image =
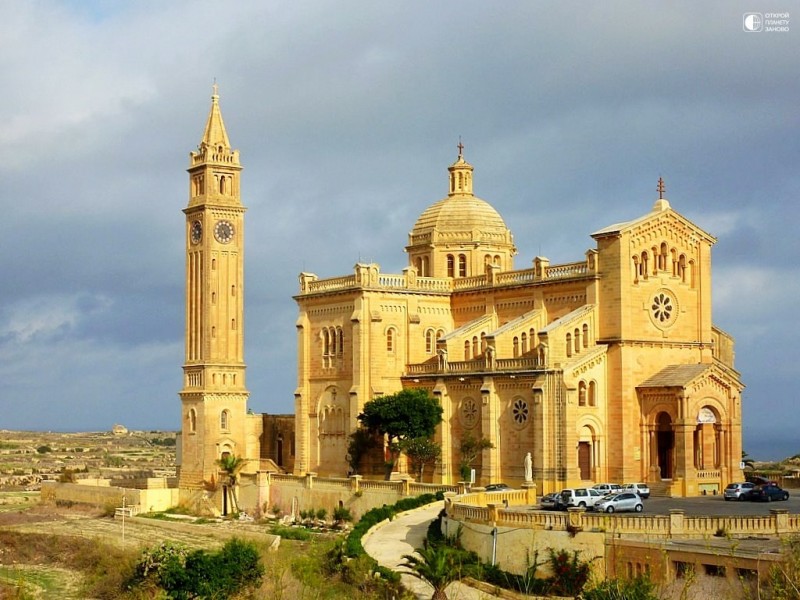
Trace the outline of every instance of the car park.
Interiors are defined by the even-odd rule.
[[[593,486],[593,489],[597,490],[604,494],[614,493],[622,491],[622,486],[618,484],[610,483],[600,483]]]
[[[755,501],[766,501],[770,502],[774,500],[778,500],[787,501],[789,498],[789,492],[781,488],[777,484],[771,483],[755,486],[748,494],[748,499]]]
[[[643,501],[636,492],[624,491],[623,492],[611,494],[604,497],[595,504],[595,510],[608,513],[630,511],[639,512],[643,512]]]
[[[624,486],[624,491],[632,491],[636,493],[643,499],[648,499],[650,495],[650,491],[649,486],[645,483],[629,483]]]
[[[494,491],[501,491],[513,489],[505,483],[492,483],[485,486],[485,491],[489,492]]]
[[[725,501],[736,500],[746,500],[755,486],[755,484],[751,482],[735,482],[727,485],[723,492],[724,499]]]
[[[593,508],[597,501],[599,501],[605,494],[592,488],[568,488],[563,490],[560,495],[559,506],[564,508],[573,507],[580,507],[589,509]]]

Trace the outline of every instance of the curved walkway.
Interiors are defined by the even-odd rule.
[[[398,516],[393,520],[375,528],[362,539],[362,544],[366,552],[381,565],[400,573],[402,584],[419,599],[430,600],[434,590],[428,583],[408,574],[408,570],[402,566],[403,555],[412,554],[417,547],[421,547],[426,536],[429,524],[435,518],[444,506],[443,502],[436,502]],[[455,581],[446,590],[449,600],[483,600],[494,597]]]

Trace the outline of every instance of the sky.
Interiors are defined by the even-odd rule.
[[[713,316],[716,324],[736,338],[736,367],[747,386],[743,394],[744,449],[757,460],[778,459],[800,452],[795,352],[799,330],[792,303],[800,296],[800,209],[800,8],[786,0],[766,0],[651,3],[628,2],[322,1],[36,1],[2,0],[0,126],[0,276],[0,428],[67,431],[108,430],[117,422],[131,429],[177,429],[180,425],[179,392],[184,354],[184,214],[188,198],[188,157],[201,141],[215,79],[230,143],[240,151],[246,222],[245,336],[251,408],[256,412],[291,413],[294,405],[298,274],[307,270],[322,278],[350,274],[357,261],[377,261],[384,273],[401,273],[408,233],[423,210],[447,194],[447,167],[456,159],[459,136],[474,171],[474,192],[497,208],[516,237],[518,270],[542,254],[555,263],[581,260],[597,229],[643,215],[653,206],[659,176],[673,208],[719,239],[713,251]],[[745,14],[789,13],[788,31],[744,31]]]

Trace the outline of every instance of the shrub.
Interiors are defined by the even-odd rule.
[[[146,589],[155,586],[165,591],[168,597],[177,599],[202,598],[228,598],[244,590],[259,585],[265,571],[260,562],[259,553],[255,544],[234,538],[226,543],[218,552],[210,553],[202,550],[188,551],[182,546],[166,542],[152,549],[144,551],[138,564],[131,583],[134,587]]]
[[[43,454],[52,452],[52,448],[50,446],[46,445],[42,445],[37,448],[37,452],[40,454]]]
[[[321,508],[316,511],[316,518],[319,520],[323,521],[326,519],[327,515],[327,510],[323,508]]]
[[[555,595],[570,596],[575,596],[581,592],[588,579],[590,571],[589,563],[579,560],[577,551],[570,553],[565,550],[554,551],[550,549],[550,565],[553,572],[551,593]]]
[[[352,522],[353,518],[350,510],[345,507],[336,507],[333,513],[333,517],[334,521],[341,522]]]

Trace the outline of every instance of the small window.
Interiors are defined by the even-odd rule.
[[[221,412],[220,419],[220,428],[224,431],[229,430],[230,426],[230,412],[226,409]]]
[[[194,408],[191,408],[188,415],[189,428],[189,432],[192,433],[196,432],[196,424],[197,416],[196,412]]]
[[[580,381],[578,389],[578,406],[586,406],[587,402],[587,386],[585,381]]]
[[[396,334],[395,329],[390,327],[386,332],[386,346],[387,352],[391,353],[395,352],[395,338]]]
[[[692,578],[694,574],[694,565],[691,563],[680,561],[673,561],[673,566],[676,578]]]
[[[465,340],[464,345],[464,360],[470,360],[471,356],[471,344],[469,340]]]
[[[589,329],[588,324],[583,324],[582,329],[582,336],[583,348],[588,348],[589,342]]]
[[[454,256],[450,254],[447,257],[447,276],[453,278],[451,277],[455,277],[455,267]]]
[[[565,340],[566,344],[566,353],[567,357],[571,357],[572,355],[572,336],[569,332],[568,334],[567,332]]]
[[[425,350],[427,354],[432,354],[434,349],[434,332],[431,328],[425,332]]]
[[[465,254],[460,254],[458,258],[459,277],[467,277],[467,260]]]
[[[705,574],[709,576],[716,577],[726,577],[726,569],[724,565],[703,564]]]
[[[519,338],[515,336],[513,339],[513,357],[517,358],[520,354],[520,349]]]
[[[524,331],[521,335],[521,349],[522,353],[526,353],[529,350],[527,334]]]

